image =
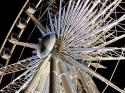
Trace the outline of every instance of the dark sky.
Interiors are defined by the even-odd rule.
[[[2,41],[4,37],[3,35],[5,35],[7,33],[11,26],[14,20],[17,15],[17,14],[21,8],[23,4],[25,1],[26,0],[1,0],[0,3],[0,39],[2,36],[2,40],[1,38],[0,41]]]
[[[3,2],[0,2],[0,22],[2,25],[2,27],[5,27],[6,24],[7,26],[6,27],[11,24],[12,22],[15,18],[17,14],[22,6],[24,2],[22,2],[26,0],[0,0]]]

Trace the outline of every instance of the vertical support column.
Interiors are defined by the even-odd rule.
[[[56,78],[57,80],[56,75],[57,77],[56,70],[56,59],[53,57],[52,56],[50,63],[50,89],[49,93],[56,93],[56,85],[57,87]]]
[[[84,72],[79,69],[78,70],[78,74],[79,78],[81,81],[84,88],[87,93],[100,93],[97,87],[92,79],[89,75],[90,74],[88,74]]]
[[[68,80],[67,74],[66,73],[62,73],[60,77],[61,77],[62,82],[65,92],[66,93],[74,93],[76,91],[73,91],[71,86]]]
[[[39,64],[39,69],[38,70],[29,84],[26,89],[24,93],[31,93],[35,91],[35,90],[38,86],[38,84],[42,75],[43,75],[45,69],[48,64],[48,62],[51,56],[51,55],[50,53],[46,59],[45,59],[43,63],[41,62],[40,66]]]
[[[63,67],[61,62],[57,62],[57,70],[60,75],[61,80],[64,88],[65,93],[77,93],[73,85],[73,83],[70,79],[70,78],[67,74],[64,69],[64,67]]]
[[[44,93],[45,89],[48,88],[48,85],[45,84],[47,83],[49,79],[50,67],[50,62],[48,62],[45,67],[44,69],[44,66],[41,72],[43,72],[41,76],[38,84],[35,90],[35,92]],[[46,92],[45,91],[45,93],[46,93]],[[48,92],[47,91],[47,93],[48,93]]]

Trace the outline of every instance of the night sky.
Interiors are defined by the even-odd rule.
[[[13,22],[19,11],[23,5],[26,0],[1,0],[0,3],[0,47],[2,43]],[[122,89],[124,89],[125,85],[125,61],[121,61],[119,65],[113,78],[113,83],[117,85]],[[102,75],[108,79],[109,79],[113,70],[115,66],[117,61],[110,61],[106,62],[101,63],[108,68],[106,69],[99,69],[96,71],[102,74]],[[125,39],[124,39],[117,41],[118,42],[112,44],[111,46],[124,46],[125,42]],[[105,84],[98,80],[94,78],[94,79],[97,84],[98,88],[102,91],[102,86],[104,89]],[[9,81],[10,78],[8,78],[12,76],[11,75],[7,75],[9,76],[6,76],[4,82],[3,80],[3,85],[0,85],[0,89],[1,88],[8,83],[5,81]],[[11,60],[12,63],[16,61],[18,57],[17,57],[19,52],[17,53],[15,52],[17,51],[14,52],[15,54]],[[105,93],[119,93],[113,90],[113,89],[109,87]],[[26,36],[25,34],[21,40],[24,41],[25,41],[25,37],[26,38],[28,34]],[[38,42],[37,39],[33,39],[35,38],[31,39],[32,42]],[[34,33],[34,37],[38,35],[39,34]],[[24,54],[27,55],[28,57],[28,54]],[[17,50],[19,48],[18,46]],[[31,54],[31,52],[28,53]],[[29,33],[28,31],[27,33]],[[1,59],[0,61],[2,61]],[[23,39],[24,37],[24,40]]]

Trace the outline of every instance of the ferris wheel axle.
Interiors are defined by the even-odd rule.
[[[27,43],[21,42],[17,40],[15,40],[11,38],[9,41],[10,43],[22,46],[35,49],[37,50],[37,54],[39,58],[45,58],[47,55],[48,57],[48,55],[52,50],[55,44],[56,40],[56,36],[54,32],[50,32],[48,33],[44,36],[42,37],[39,43],[40,44]]]

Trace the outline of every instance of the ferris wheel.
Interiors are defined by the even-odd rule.
[[[0,56],[3,61],[0,62],[0,87],[1,85],[0,93],[110,93],[106,91],[109,87],[113,89],[117,93],[125,93],[125,90],[117,85],[112,80],[115,75],[118,68],[120,62],[124,62],[125,58],[125,50],[124,46],[119,46],[114,42],[121,43],[118,41],[125,38],[125,26],[124,22],[125,18],[125,0],[60,0],[57,2],[59,0],[35,0],[38,2],[34,2],[27,0],[24,4],[12,25],[5,38],[0,49]],[[109,68],[104,65],[109,63],[115,63],[115,66],[109,65],[112,70],[109,78],[98,72],[100,70],[105,72]],[[106,85],[100,90],[98,84],[95,79]],[[15,62],[11,62],[13,57],[17,57],[14,55],[18,55]],[[5,80],[6,76],[10,78],[10,80]],[[3,82],[7,82],[7,84],[3,86],[2,85]],[[124,71],[119,73],[124,74]]]

